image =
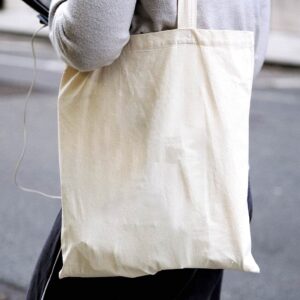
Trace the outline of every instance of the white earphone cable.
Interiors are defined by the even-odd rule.
[[[33,65],[34,69],[33,74],[33,78],[25,100],[24,112],[23,123],[23,149],[19,159],[16,165],[15,171],[14,174],[14,182],[17,187],[24,191],[29,192],[36,193],[44,196],[47,197],[55,199],[61,199],[61,196],[58,196],[50,195],[46,193],[36,190],[24,187],[17,182],[17,174],[20,164],[23,159],[27,144],[27,140],[26,121],[26,117],[28,100],[29,100],[32,93],[32,91],[36,81],[36,72],[37,74],[36,65],[36,56],[34,46],[34,40],[36,36],[39,31],[46,27],[46,25],[43,25],[35,31],[31,39],[31,46],[33,58]]]

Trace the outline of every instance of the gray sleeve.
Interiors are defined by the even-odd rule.
[[[267,49],[269,36],[270,26],[271,8],[271,4],[270,0],[258,0],[258,6],[256,19],[257,19],[256,23],[255,34],[255,68],[254,72],[255,78],[261,70],[262,66],[264,62]]]
[[[130,27],[132,20],[136,3],[136,0],[74,0],[52,0],[49,12],[49,37],[54,48],[58,55],[64,62],[80,71],[91,71],[106,65],[110,64],[119,57],[123,48],[129,40],[130,36]]]

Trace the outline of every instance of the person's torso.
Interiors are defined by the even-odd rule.
[[[198,14],[197,27],[204,29],[242,30],[255,31],[256,49],[255,74],[259,71],[264,59],[267,43],[267,37],[269,29],[270,0],[233,0],[229,1],[211,0],[198,0]],[[177,28],[177,0],[138,0],[130,29],[130,34],[135,34],[160,31]]]

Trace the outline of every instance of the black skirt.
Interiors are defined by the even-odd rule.
[[[123,276],[90,278],[74,277],[70,277],[59,279],[58,274],[62,266],[62,260],[60,243],[61,223],[61,209],[56,218],[49,235],[44,245],[33,272],[27,294],[26,300],[56,300],[60,299],[85,300],[99,299],[108,300],[128,299],[133,300],[199,300],[219,300],[220,296],[223,274],[224,269],[210,269],[190,268],[166,270],[160,271],[153,275],[147,275],[134,278],[122,277]],[[249,177],[248,186],[248,198],[249,220],[251,223],[252,215],[252,198]]]

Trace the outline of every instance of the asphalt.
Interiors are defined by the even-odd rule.
[[[265,66],[255,83],[251,105],[250,122],[250,171],[254,208],[251,230],[252,234],[252,251],[261,269],[261,274],[256,274],[225,270],[222,294],[222,300],[296,300],[300,299],[300,241],[299,237],[300,229],[299,206],[300,160],[299,156],[300,144],[300,70],[296,68]],[[1,141],[0,154],[0,184],[1,188],[0,219],[0,298],[15,300],[23,299],[36,261],[60,206],[59,200],[49,199],[39,195],[25,192],[16,188],[13,180],[14,170],[23,146],[23,119],[24,99],[32,77],[32,63],[29,37],[0,34],[0,137]],[[58,172],[56,103],[58,87],[63,65],[57,58],[46,39],[40,38],[37,42],[38,70],[37,83],[27,108],[28,144],[18,178],[24,186],[41,190],[54,195],[59,195],[59,177]]]

